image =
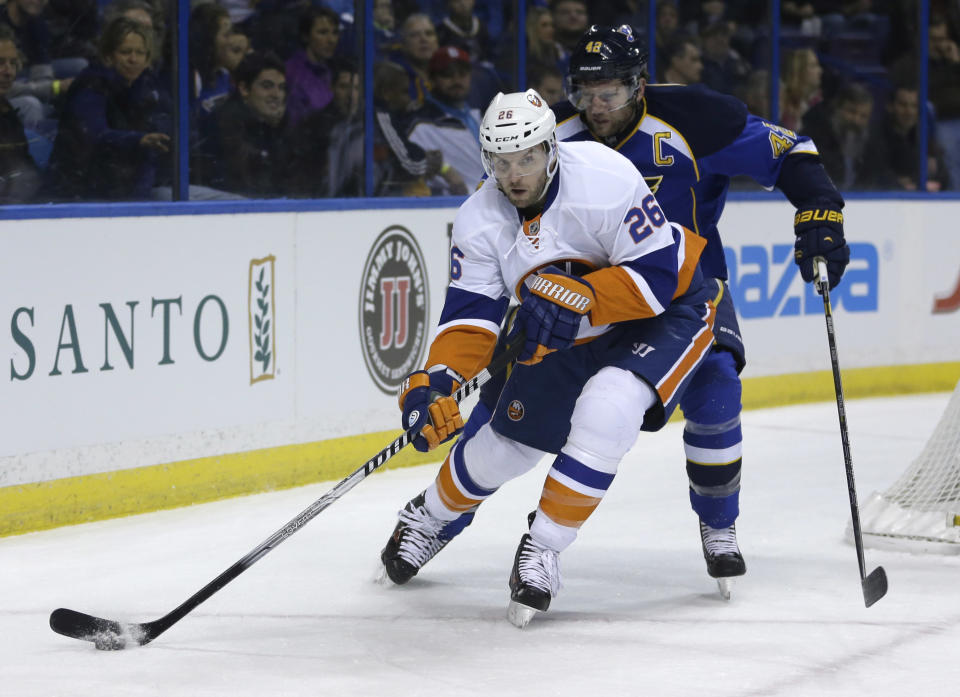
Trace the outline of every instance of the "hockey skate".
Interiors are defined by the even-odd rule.
[[[382,568],[377,580],[383,583],[387,578],[395,584],[401,585],[406,583],[452,539],[472,522],[476,511],[469,511],[453,521],[445,521],[432,517],[425,508],[425,497],[423,492],[408,503],[399,513],[399,521],[381,553]]]
[[[528,534],[524,534],[518,548],[509,581],[511,599],[507,613],[508,620],[515,626],[522,629],[532,620],[536,613],[546,611],[549,607],[552,598],[557,595],[560,585],[560,575],[558,553],[540,545]]]
[[[720,594],[725,600],[729,600],[735,577],[744,575],[746,571],[746,565],[737,543],[735,524],[728,527],[719,529],[710,527],[700,521],[700,530],[704,556],[707,566],[708,574],[717,580]]]

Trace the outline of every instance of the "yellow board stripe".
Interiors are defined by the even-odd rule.
[[[16,534],[170,508],[339,479],[352,472],[398,436],[400,431],[386,431],[298,445],[277,447],[98,474],[0,488],[0,536]],[[853,398],[952,391],[960,377],[960,362],[842,370],[846,398]],[[744,379],[743,402],[746,409],[766,408],[798,403],[831,401],[835,398],[831,371]],[[450,445],[445,445],[426,455],[408,448],[390,460],[385,469],[441,461],[446,457]],[[673,419],[683,418],[676,412]]]
[[[231,497],[295,487],[315,482],[341,479],[361,466],[399,435],[401,431],[385,431],[311,443],[263,449],[105,473],[79,476],[0,488],[0,536],[22,533],[213,501]],[[446,444],[430,453],[421,453],[410,447],[393,457],[383,468],[421,464],[445,457],[450,445]]]

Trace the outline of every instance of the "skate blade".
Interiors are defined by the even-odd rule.
[[[731,592],[735,584],[735,577],[725,577],[716,579],[720,595],[725,601],[729,601],[731,597]]]
[[[511,600],[507,610],[507,619],[517,628],[522,629],[526,627],[538,612],[538,610]]]

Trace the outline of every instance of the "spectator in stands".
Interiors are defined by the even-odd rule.
[[[401,25],[400,34],[401,42],[398,50],[391,53],[390,62],[399,65],[407,72],[410,97],[415,108],[423,104],[426,95],[429,91],[428,65],[431,58],[439,47],[435,28],[429,16],[422,13],[413,13],[407,17]]]
[[[96,42],[100,27],[98,11],[104,0],[49,0],[44,16],[50,31],[51,58],[55,61],[62,58],[71,59],[80,57],[87,63],[96,57]],[[76,74],[86,65],[75,68]]]
[[[918,100],[918,89],[911,83],[902,83],[895,86],[888,101],[884,118],[872,132],[867,144],[862,183],[863,188],[873,189],[917,191],[919,178],[918,174],[919,168],[917,142]],[[929,193],[949,189],[949,178],[938,143],[931,137],[928,142],[928,167],[926,189]]]
[[[66,92],[85,61],[78,63],[68,62],[59,75],[54,67],[51,56],[51,38],[49,28],[43,14],[48,0],[9,0],[0,10],[0,23],[9,27],[13,32],[24,59],[25,78],[16,81],[6,97],[17,110],[25,127],[29,129],[37,129],[50,112],[52,102]]]
[[[859,31],[879,31],[880,16],[874,11],[873,0],[842,0],[838,3],[834,2],[826,4],[831,10],[820,13],[824,35],[829,36],[844,32]],[[885,36],[878,36],[878,40],[882,40]]]
[[[220,166],[213,168],[211,180],[198,183],[253,198],[281,197],[289,192],[291,184],[291,162],[294,145],[290,136],[286,111],[286,88],[285,65],[275,54],[255,51],[245,56],[235,71],[236,90],[215,114],[215,130],[205,141],[209,143],[211,160]]]
[[[856,82],[843,87],[830,102],[822,102],[809,110],[805,116],[802,134],[811,137],[816,145],[825,169],[838,188],[845,191],[855,188],[865,179],[865,156],[873,105],[873,95],[866,87]]]
[[[154,13],[153,6],[146,0],[112,0],[105,8],[103,14],[104,23],[108,23],[119,16],[124,16],[132,20],[137,21],[153,29],[154,25]]]
[[[655,40],[656,44],[657,60],[661,60],[671,42],[681,33],[679,12],[677,6],[672,2],[657,2],[656,10]]]
[[[738,90],[736,94],[747,106],[749,112],[764,119],[770,119],[770,74],[768,70],[760,69],[752,72]],[[782,114],[784,93],[782,81],[778,93],[779,99],[777,112]]]
[[[373,7],[373,18],[374,38],[377,56],[380,57],[386,54],[392,47],[396,40],[395,29],[396,23],[393,0],[374,0]]]
[[[424,105],[412,115],[408,139],[427,151],[436,149],[441,151],[444,163],[438,176],[427,182],[433,194],[448,195],[460,195],[473,191],[483,178],[479,140],[479,126],[482,116],[479,109],[470,107],[466,100],[470,90],[471,60],[467,52],[456,46],[443,46],[433,55],[428,68],[433,88]]]
[[[104,24],[108,23],[118,16],[124,16],[132,20],[137,21],[150,28],[154,35],[154,67],[155,71],[162,58],[163,54],[162,50],[165,34],[163,18],[159,16],[153,5],[147,0],[112,0],[106,7],[104,11]]]
[[[553,105],[562,102],[566,99],[564,87],[564,73],[554,67],[540,67],[528,71],[528,87],[535,89],[548,104]]]
[[[216,107],[227,99],[232,87],[231,75],[227,67],[229,60],[229,37],[232,31],[232,24],[227,10],[216,3],[206,3],[197,6],[191,11],[189,33],[189,51],[191,67],[191,78],[190,83],[192,103],[198,111],[202,121],[212,113]]]
[[[314,198],[325,197],[353,197],[363,195],[363,122],[359,107],[360,96],[358,68],[352,60],[334,57],[330,62],[333,96],[331,102],[324,109],[310,113],[303,118],[294,130],[293,141],[296,145],[293,166],[293,191],[296,195]]]
[[[447,13],[437,27],[437,35],[438,43],[443,46],[456,46],[466,51],[474,62],[493,60],[493,46],[485,26],[474,13],[475,0],[445,0]]]
[[[957,37],[950,34],[949,25],[944,17],[938,15],[931,18],[929,29],[929,68],[928,72],[929,88],[929,98],[936,110],[938,137],[943,148],[950,180],[954,188],[960,187],[960,50],[957,43]]]
[[[51,60],[50,53],[50,33],[48,25],[43,15],[48,0],[8,0],[0,13],[0,23],[6,24],[13,30],[21,50],[25,57],[27,65],[49,65]]]
[[[747,77],[750,71],[750,64],[742,58],[738,52],[731,47],[731,30],[726,22],[714,22],[703,27],[700,34],[702,45],[702,60],[703,68],[701,78],[702,82],[713,89],[728,94],[733,94]]]
[[[7,101],[6,96],[13,84],[21,65],[20,55],[13,32],[7,26],[0,26],[0,204],[14,204],[30,202],[40,186],[39,171],[30,152],[24,129],[12,105]]]
[[[588,15],[588,7],[585,0],[554,0],[549,4],[554,23],[556,39],[568,53],[576,46],[582,36],[589,26]]]
[[[374,100],[375,120],[374,166],[375,196],[430,196],[430,191],[425,181],[439,173],[443,165],[442,153],[438,150],[425,151],[405,137],[408,116],[412,102],[410,95],[408,71],[399,65],[388,61],[377,64],[374,69]]]
[[[791,130],[802,131],[803,119],[807,111],[822,100],[821,86],[822,70],[817,54],[811,49],[798,49],[790,51],[785,51],[782,57],[780,75],[784,87],[780,123]]]
[[[286,62],[286,76],[288,88],[288,98],[287,107],[291,125],[295,126],[306,114],[326,107],[332,99],[332,88],[329,62],[336,50],[340,35],[340,19],[333,11],[324,7],[311,7],[300,16],[299,35],[302,48]]]
[[[232,76],[232,75],[244,57],[252,51],[250,40],[248,36],[235,27],[228,35],[223,59],[224,66]]]
[[[47,173],[48,192],[57,200],[147,200],[155,183],[160,157],[170,150],[169,114],[161,103],[156,81],[149,67],[153,49],[153,32],[139,23],[120,16],[105,26],[100,39],[100,59],[81,72],[67,93]]]
[[[810,36],[815,37],[820,36],[822,29],[822,20],[818,15],[814,3],[803,0],[784,0],[781,5],[781,22],[783,27],[790,28],[804,36]]]
[[[703,67],[700,48],[695,40],[685,36],[678,36],[666,48],[662,57],[658,58],[658,67],[661,71],[662,76],[662,82],[677,84],[692,84],[701,82]]]
[[[555,38],[555,32],[553,16],[550,11],[542,7],[529,7],[526,22],[527,52],[527,62],[528,70],[547,69],[557,69],[565,76],[569,60],[569,53]]]

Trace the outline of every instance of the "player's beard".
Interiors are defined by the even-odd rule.
[[[546,184],[547,176],[546,170],[535,176],[531,175],[518,178],[511,182],[498,182],[499,187],[512,205],[519,209],[527,209],[536,206],[542,198]],[[519,185],[524,191],[516,194],[510,184]]]

